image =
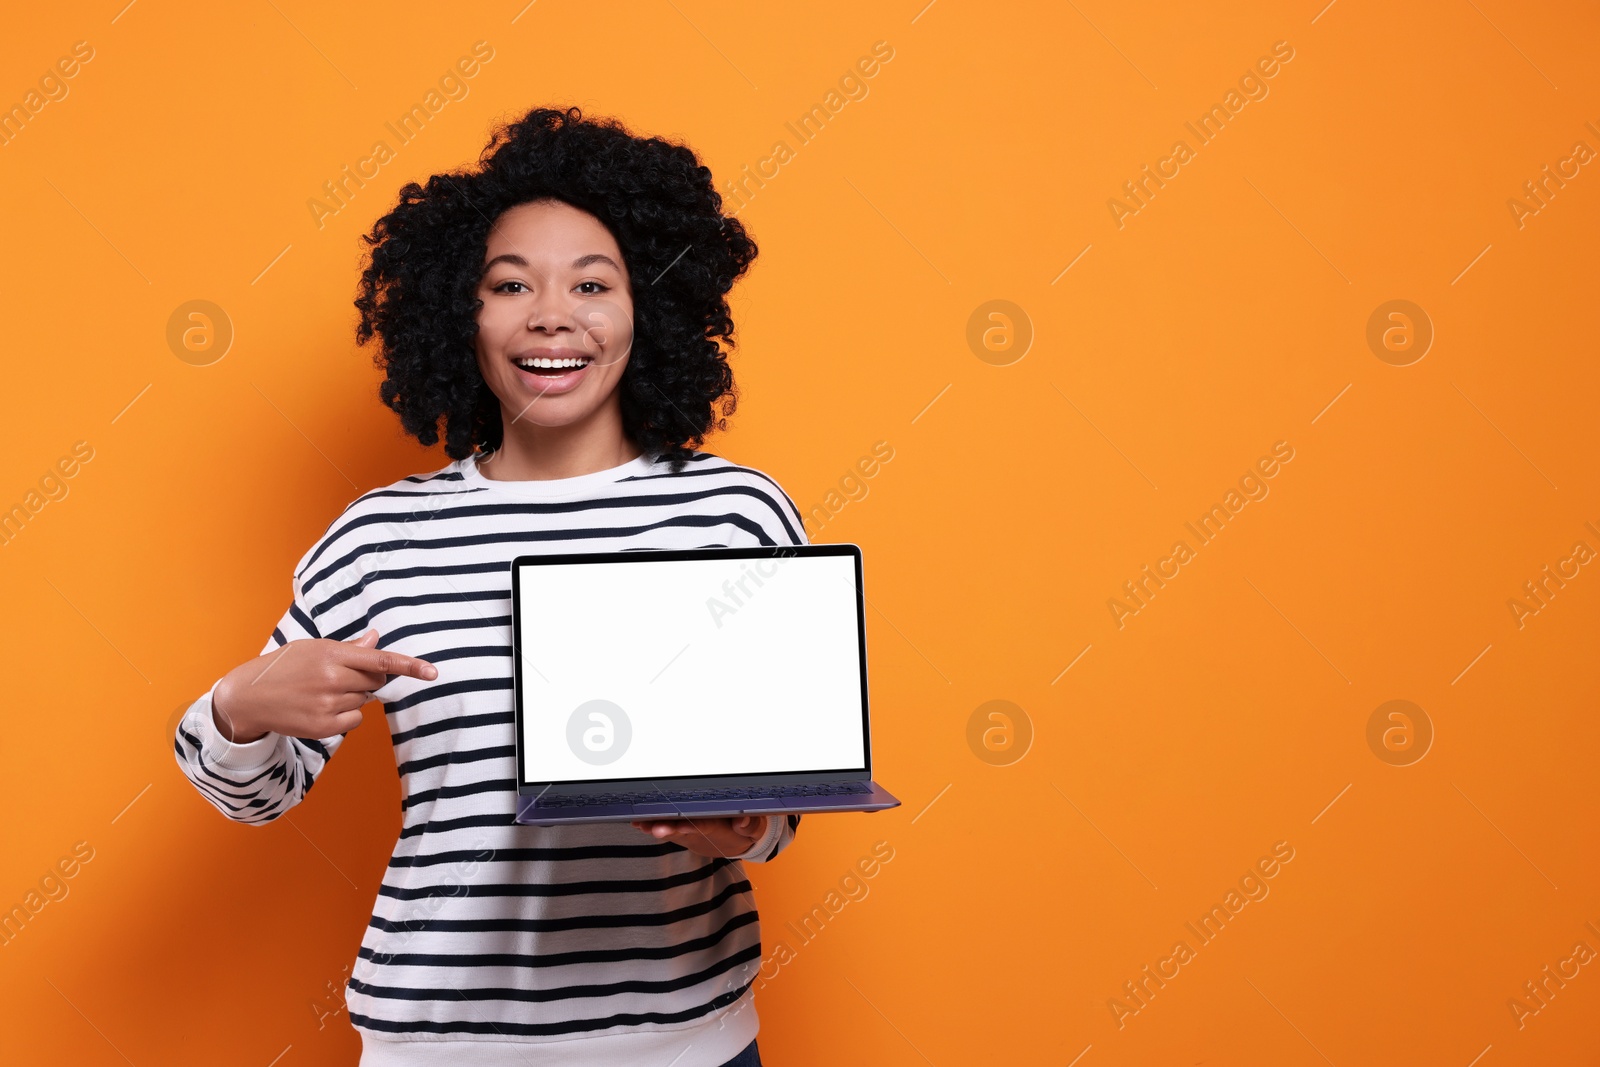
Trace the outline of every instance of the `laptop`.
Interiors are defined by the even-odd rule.
[[[861,550],[854,544],[523,555],[511,561],[517,782],[516,823],[548,826],[560,823],[888,809],[901,803],[872,779]]]

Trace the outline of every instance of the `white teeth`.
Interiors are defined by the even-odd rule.
[[[518,365],[524,368],[557,369],[574,369],[586,365],[589,360],[584,358],[575,358],[555,359],[541,358],[524,359],[516,361]]]

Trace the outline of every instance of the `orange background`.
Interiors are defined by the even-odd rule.
[[[358,239],[404,183],[475,160],[492,120],[567,101],[690,143],[725,182],[787,140],[793,154],[741,210],[762,253],[735,295],[741,409],[709,449],[768,471],[809,511],[881,440],[894,456],[812,535],[865,547],[877,769],[903,808],[809,819],[792,851],[752,868],[769,953],[782,938],[795,950],[758,994],[767,1063],[998,1063],[1545,1064],[1599,1051],[1600,969],[1591,962],[1522,1024],[1507,1002],[1600,934],[1594,781],[1600,569],[1591,563],[1520,627],[1506,603],[1581,540],[1600,551],[1594,305],[1600,165],[1590,162],[1521,227],[1506,203],[1583,141],[1600,151],[1599,19],[1591,5],[1282,3],[1017,6],[865,2],[757,12],[733,3],[406,5],[249,4],[238,11],[115,1],[13,12],[0,45],[0,104],[18,100],[81,39],[94,56],[0,153],[7,237],[0,267],[11,427],[0,468],[0,506],[18,505],[80,440],[94,455],[0,552],[8,707],[0,803],[8,818],[0,906],[17,904],[82,840],[94,854],[0,954],[7,1060],[99,1064],[354,1063],[360,1045],[338,1002],[399,823],[393,754],[369,718],[306,804],[261,829],[227,823],[179,776],[170,747],[176,712],[258,649],[286,604],[293,562],[360,492],[447,462],[403,437],[352,334]],[[1280,440],[1295,450],[1269,487],[1119,629],[1107,605]],[[321,229],[307,204],[481,39],[494,58]],[[1394,298],[1420,305],[1437,334],[1421,361],[1394,367],[1367,347],[1368,316]],[[220,305],[236,333],[223,359],[196,367],[167,345],[168,317],[196,298]],[[1436,735],[1420,762],[1391,765],[1366,740],[1373,710],[1397,698],[1421,707]],[[1206,146],[1185,130],[1281,40],[1294,55]],[[1282,840],[1294,856],[1207,946],[1186,930]],[[894,54],[809,144],[787,131],[880,39]],[[1019,306],[1035,336],[1024,356],[969,347],[968,318],[996,298]],[[881,841],[894,856],[807,944],[788,931]],[[1120,229],[1107,203],[1182,137],[1196,155]],[[994,699],[1015,703],[1033,731],[1026,753],[968,744],[974,712]],[[1182,939],[1196,955],[1122,1024],[1108,1003]]]

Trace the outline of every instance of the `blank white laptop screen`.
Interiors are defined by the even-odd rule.
[[[520,599],[523,781],[539,783],[865,769],[855,563],[851,555],[522,565],[514,569]]]

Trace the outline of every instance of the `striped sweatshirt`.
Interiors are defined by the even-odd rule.
[[[554,1065],[718,1067],[749,1044],[758,1029],[752,984],[763,959],[758,912],[741,861],[770,861],[792,841],[801,817],[773,816],[764,837],[738,858],[710,858],[644,834],[626,822],[540,827],[513,823],[516,798],[510,561],[519,554],[806,544],[803,524],[792,500],[765,473],[697,451],[678,473],[649,452],[612,469],[555,480],[508,481],[485,478],[472,456],[363,494],[332,522],[294,568],[291,601],[261,654],[300,638],[348,640],[377,627],[380,646],[431,662],[440,672],[432,682],[394,675],[376,693],[391,735],[402,791],[400,830],[344,993],[349,1020],[363,1038],[362,1067]],[[258,825],[272,821],[305,798],[345,739],[268,735],[243,745],[225,740],[212,719],[212,685],[181,717],[174,740],[177,763],[200,794],[232,821]]]

